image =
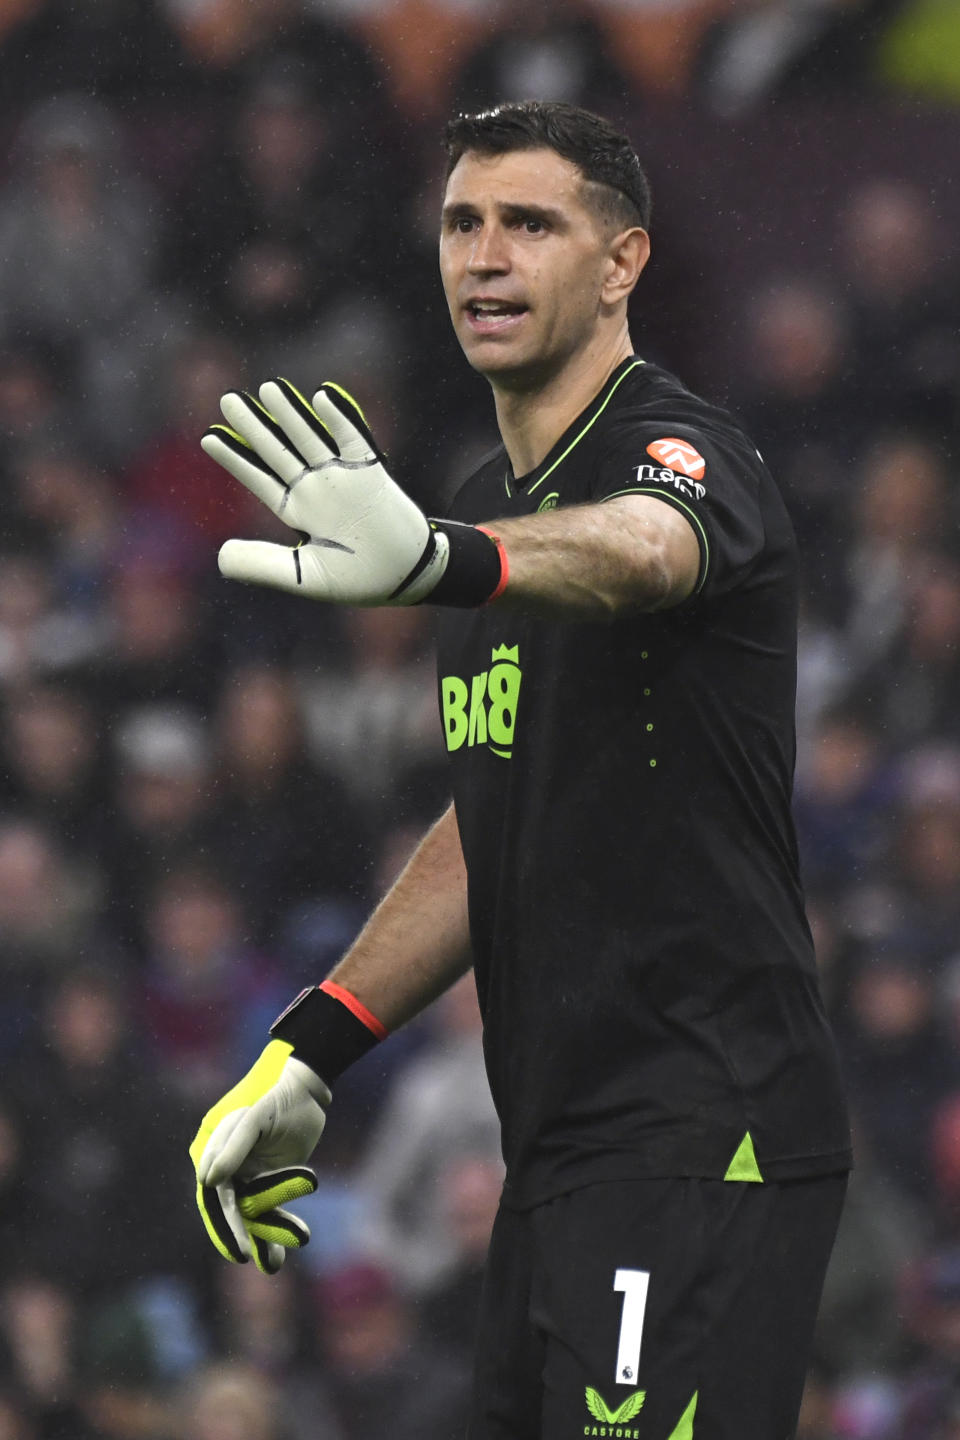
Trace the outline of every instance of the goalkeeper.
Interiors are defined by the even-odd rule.
[[[466,360],[489,381],[503,444],[464,485],[447,517],[429,520],[396,484],[354,400],[328,382],[309,401],[284,379],[228,395],[203,447],[295,532],[293,546],[231,539],[219,554],[222,574],[336,604],[439,606],[439,698],[454,797],[347,954],[281,1014],[255,1067],[206,1115],[193,1145],[199,1206],[212,1241],[226,1258],[272,1271],[309,1236],[288,1205],[316,1185],[308,1163],[341,1073],[473,967],[490,1085],[501,1122],[506,1181],[491,1241],[477,1343],[471,1440],[554,1440],[590,1434],[662,1440],[781,1440],[793,1433],[822,1282],[851,1162],[845,1108],[804,913],[790,809],[794,748],[797,552],[781,497],[758,452],[733,419],[633,352],[626,306],[648,257],[649,188],[631,143],[600,118],[569,106],[529,102],[451,121],[440,243],[441,280]]]

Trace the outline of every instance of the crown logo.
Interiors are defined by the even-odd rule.
[[[515,646],[509,649],[506,645],[502,645],[492,651],[491,662],[501,662],[510,663],[519,666],[519,647]]]

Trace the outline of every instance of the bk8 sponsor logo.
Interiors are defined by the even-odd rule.
[[[501,758],[511,758],[521,678],[518,647],[501,646],[491,652],[491,668],[473,676],[469,684],[458,676],[444,676],[440,683],[442,716],[447,747],[452,753],[464,746],[487,745],[492,752]]]

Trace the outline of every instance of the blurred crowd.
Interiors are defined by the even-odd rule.
[[[742,415],[786,492],[804,554],[796,812],[819,960],[852,1096],[858,1164],[828,1285],[802,1422],[801,1440],[960,1440],[960,482],[960,271],[949,223],[903,128],[941,136],[948,175],[960,150],[960,36],[951,0],[286,0],[10,0],[0,6],[0,947],[0,1440],[443,1440],[463,1434],[475,1298],[502,1174],[469,980],[341,1079],[319,1154],[320,1191],[300,1206],[315,1238],[275,1279],[218,1260],[194,1212],[187,1147],[202,1113],[259,1053],[268,1023],[298,988],[326,974],[447,797],[428,610],[335,612],[220,581],[214,554],[229,534],[279,536],[268,517],[198,449],[223,391],[285,372],[305,391],[330,377],[354,390],[410,493],[437,512],[494,436],[490,403],[449,336],[434,255],[445,114],[517,97],[565,98],[601,110],[633,133],[661,195],[741,194],[763,135],[791,134],[802,172],[805,134],[838,127],[784,238],[752,263],[777,174],[759,173],[750,217],[655,213],[653,263],[632,317],[637,348]],[[700,171],[677,174],[672,132],[694,138]],[[870,160],[845,169],[843,127]]]

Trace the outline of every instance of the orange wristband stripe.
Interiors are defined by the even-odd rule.
[[[386,1038],[389,1033],[387,1029],[354,995],[343,987],[329,980],[325,980],[318,988],[346,1006],[349,1011],[380,1041]]]
[[[501,572],[499,582],[494,590],[484,603],[489,604],[498,598],[506,588],[509,577],[509,563],[505,548],[500,538],[494,531],[483,525],[477,525],[475,528],[488,535],[495,544],[500,558]]]

